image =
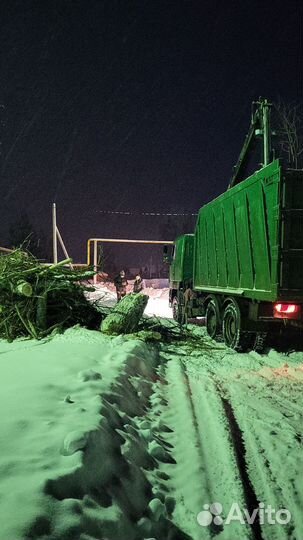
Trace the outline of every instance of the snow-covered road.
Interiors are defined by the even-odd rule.
[[[168,384],[163,387],[162,395],[167,402],[162,412],[165,423],[174,431],[164,439],[172,445],[172,455],[176,461],[174,473],[171,478],[172,488],[178,502],[175,513],[176,522],[193,538],[211,538],[215,532],[217,538],[229,540],[234,538],[303,539],[302,517],[303,511],[303,492],[301,479],[303,470],[302,439],[302,390],[303,374],[302,353],[294,353],[288,356],[272,350],[267,355],[261,356],[253,352],[248,354],[237,354],[209,340],[202,329],[191,329],[196,338],[177,346],[164,345],[162,353],[165,359],[165,377]],[[205,505],[215,504],[221,513],[211,515]],[[257,509],[258,513],[250,526],[245,516],[245,509],[252,517]],[[228,517],[233,515],[232,523],[228,523]]]

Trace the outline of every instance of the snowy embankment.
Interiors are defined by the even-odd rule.
[[[33,538],[38,531],[46,533],[50,531],[50,514],[56,511],[55,507],[51,512],[47,505],[53,503],[42,494],[46,493],[60,499],[66,498],[65,490],[78,490],[80,486],[74,487],[63,479],[72,476],[82,463],[83,449],[87,445],[88,434],[98,429],[101,405],[100,394],[109,387],[118,376],[125,365],[132,345],[120,343],[119,354],[114,343],[99,333],[78,328],[69,330],[64,334],[42,342],[28,341],[17,341],[11,344],[1,342],[1,385],[0,400],[2,413],[1,428],[2,437],[1,444],[1,539],[11,540],[21,538],[29,524],[33,522],[30,528]],[[66,508],[65,521],[72,520],[72,512]]]
[[[169,462],[170,458],[156,439],[164,428],[157,420],[157,412],[150,409],[149,399],[152,389],[158,357],[144,342],[134,339],[128,340],[124,337],[110,338],[99,333],[79,328],[75,328],[51,339],[38,342],[32,341],[0,342],[1,366],[1,408],[3,412],[1,423],[1,477],[0,481],[1,513],[1,540],[17,540],[23,538],[75,539],[102,538],[137,538],[158,530],[163,537],[175,528],[169,520],[171,502],[162,491],[161,501],[154,493],[160,490],[161,476],[157,477],[158,459]]]

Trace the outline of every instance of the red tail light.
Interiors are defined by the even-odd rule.
[[[282,303],[277,303],[275,304],[274,305],[274,317],[277,318],[281,318],[296,319],[300,317],[301,313],[301,306],[296,304]]]

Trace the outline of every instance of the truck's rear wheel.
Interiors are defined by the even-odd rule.
[[[206,327],[208,335],[213,339],[217,339],[221,337],[222,339],[222,330],[221,328],[219,315],[217,307],[214,301],[212,299],[208,304],[206,310]]]
[[[223,335],[224,341],[227,346],[236,350],[244,352],[250,346],[252,337],[251,332],[243,331],[241,327],[241,314],[239,306],[234,302],[229,303],[224,310],[223,321]]]

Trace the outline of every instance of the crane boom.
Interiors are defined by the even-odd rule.
[[[241,181],[240,176],[246,165],[250,154],[256,141],[257,137],[263,136],[263,162],[262,166],[264,167],[270,163],[271,159],[271,141],[270,118],[270,112],[271,104],[264,98],[259,98],[259,101],[253,103],[253,109],[250,126],[237,162],[233,169],[233,173],[229,185],[229,189]]]

